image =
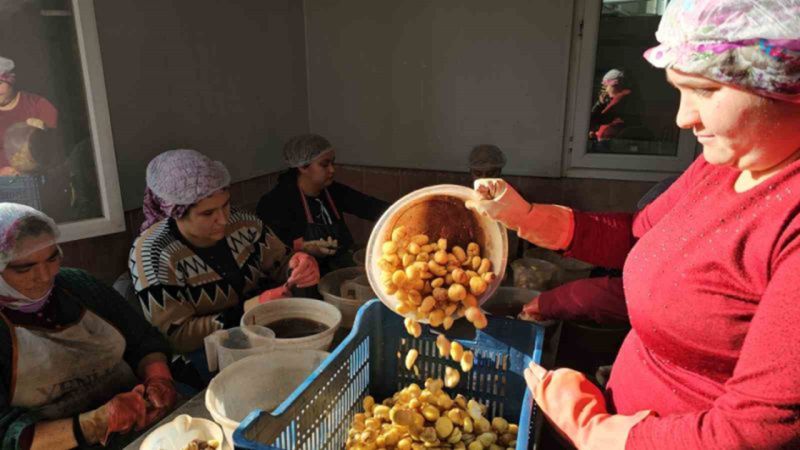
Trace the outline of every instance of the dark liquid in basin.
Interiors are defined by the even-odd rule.
[[[302,318],[286,318],[264,325],[273,331],[278,339],[288,339],[305,337],[323,332],[329,328],[327,325],[313,320]]]

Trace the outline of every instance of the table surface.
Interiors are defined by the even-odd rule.
[[[187,414],[193,417],[213,420],[205,405],[205,389],[178,407],[174,411],[144,433],[137,439],[123,449],[126,450],[138,450],[147,435],[153,430],[171,421],[181,414]],[[552,368],[555,362],[556,355],[561,332],[561,322],[551,326],[546,329],[546,338],[544,344],[541,363],[543,367]],[[544,419],[542,414],[537,414],[535,426],[536,438],[531,449],[538,450],[539,437],[542,425]],[[338,332],[334,339],[331,348],[335,348],[348,334],[350,330],[344,329],[340,329],[343,333]],[[222,450],[231,450],[233,446],[226,442],[225,443]]]

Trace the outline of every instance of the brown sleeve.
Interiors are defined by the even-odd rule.
[[[289,266],[289,262],[293,254],[291,250],[272,232],[272,230],[265,226],[261,249],[261,268],[268,277],[274,281],[280,283],[284,282],[288,278]]]

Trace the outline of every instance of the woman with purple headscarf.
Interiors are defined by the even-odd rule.
[[[681,128],[694,130],[704,152],[662,195],[637,214],[585,213],[561,206],[528,203],[502,180],[478,180],[476,188],[485,198],[469,206],[505,224],[530,241],[598,265],[622,268],[626,305],[632,327],[618,355],[604,394],[576,370],[562,369],[549,371],[532,363],[524,373],[535,400],[554,426],[578,449],[800,449],[800,301],[800,97],[800,0],[674,0],[669,4],[656,35],[661,45],[644,54],[649,62],[667,70],[667,79],[681,94],[676,122]]]
[[[238,325],[247,299],[255,295],[250,304],[288,296],[292,287],[304,288],[318,284],[319,269],[313,257],[304,253],[293,253],[256,215],[231,209],[228,189],[230,177],[224,165],[193,150],[170,150],[154,158],[147,167],[144,205],[145,221],[130,253],[130,272],[146,318],[166,336],[174,351],[184,356],[172,364],[177,379],[199,388],[208,380],[203,343],[204,338],[219,329]]]

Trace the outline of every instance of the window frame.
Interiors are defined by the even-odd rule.
[[[103,216],[89,219],[58,224],[60,232],[59,242],[65,242],[125,231],[125,222],[111,125],[99,42],[94,9],[94,0],[71,0],[72,14],[76,32],[85,93],[92,147],[95,159]]]
[[[589,153],[587,149],[591,106],[594,99],[594,78],[602,5],[602,0],[576,0],[570,59],[570,78],[568,82],[566,123],[565,127],[563,176],[575,178],[593,178],[644,181],[659,181],[668,176],[681,173],[702,150],[691,130],[681,130],[679,134],[678,151],[676,156],[650,155]]]

